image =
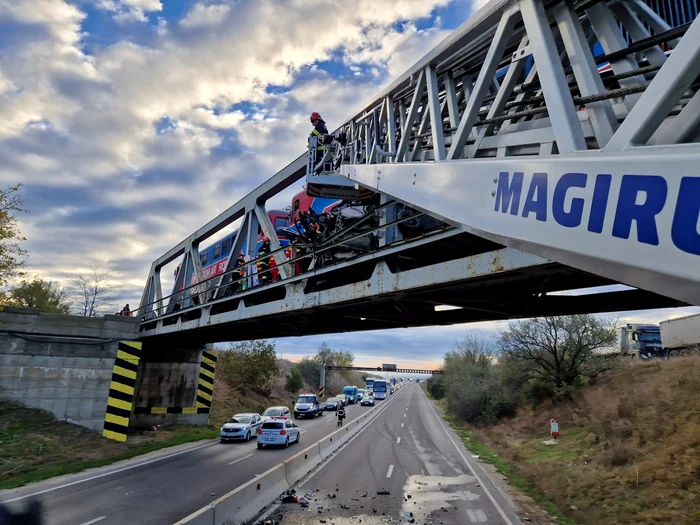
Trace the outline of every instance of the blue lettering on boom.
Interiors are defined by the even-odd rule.
[[[662,176],[627,174],[622,177],[612,222],[611,236],[622,239],[629,239],[632,233],[632,224],[636,226],[637,242],[656,246],[660,244],[657,217],[665,207],[674,203],[668,201],[668,184]],[[611,174],[598,174],[593,178],[584,173],[567,173],[559,177],[554,188],[551,205],[551,216],[557,224],[569,228],[579,227],[584,221],[585,200],[591,199],[590,211],[585,224],[587,231],[600,234],[604,230],[612,180]],[[525,181],[523,172],[500,172],[497,182],[494,211],[527,218],[533,213],[537,221],[547,221],[548,213],[549,177],[547,173],[534,173],[527,183],[527,188],[523,187]],[[678,249],[691,254],[700,255],[700,177],[683,177],[675,206],[670,236],[673,243]],[[520,200],[523,189],[527,189],[525,200],[520,213]],[[593,180],[592,197],[589,191],[583,196],[589,182]],[[565,205],[570,192],[576,192],[571,194],[569,209]]]

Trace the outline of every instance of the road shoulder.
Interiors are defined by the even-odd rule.
[[[463,448],[470,459],[470,465],[478,470],[490,483],[499,494],[517,514],[521,521],[537,525],[552,525],[561,524],[560,518],[552,516],[528,495],[509,484],[508,478],[499,471],[496,466],[484,461],[476,454],[468,449],[462,438],[455,430],[451,421],[446,416],[442,406],[426,395],[427,400],[458,443]]]

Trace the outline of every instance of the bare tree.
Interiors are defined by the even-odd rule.
[[[565,316],[537,318],[510,325],[508,329],[501,334],[499,346],[503,356],[514,364],[519,363],[520,372],[530,379],[536,379],[551,383],[559,388],[571,386],[583,377],[593,378],[615,366],[617,360],[596,355],[595,350],[613,345],[616,340],[615,322],[602,319],[593,315],[585,314]]]
[[[86,273],[68,277],[71,284],[68,289],[69,295],[73,302],[72,314],[80,316],[91,317],[112,313],[118,308],[117,303],[120,297],[114,286],[109,283],[115,271],[111,268],[105,268],[90,262],[89,269]]]

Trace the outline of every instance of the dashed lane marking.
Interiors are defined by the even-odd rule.
[[[401,437],[398,437],[397,440],[397,442],[395,443],[399,444],[401,440]]]
[[[239,462],[244,460],[253,456],[255,454],[250,454],[245,456],[228,463],[228,465],[232,465]]]
[[[402,423],[401,425],[402,429],[404,427],[404,423]]]
[[[394,467],[393,463],[392,465],[390,465],[386,476],[387,478],[391,478],[393,471]]]
[[[487,517],[482,510],[476,510],[467,509],[467,514],[469,518],[470,522],[474,523],[481,522],[487,522]]]
[[[91,525],[100,521],[107,518],[105,517],[107,516],[102,516],[89,521],[82,524],[80,525]]]

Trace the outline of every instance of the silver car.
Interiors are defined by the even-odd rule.
[[[263,422],[261,416],[256,413],[243,413],[234,415],[227,423],[222,426],[220,433],[220,439],[222,443],[230,440],[243,440],[248,441],[253,437],[257,437],[257,432]]]

